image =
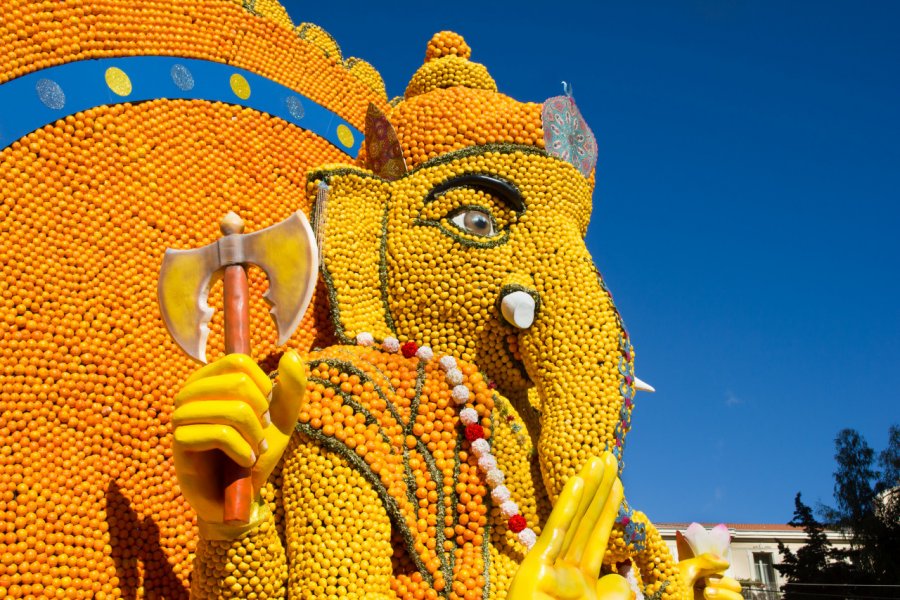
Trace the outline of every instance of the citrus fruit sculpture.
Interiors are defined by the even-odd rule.
[[[651,523],[624,501],[618,476],[636,388],[633,345],[584,243],[591,203],[597,143],[568,94],[534,105],[505,97],[461,37],[445,31],[434,36],[403,97],[389,103],[378,71],[361,59],[343,57],[332,37],[314,24],[295,25],[275,0],[8,0],[0,14],[0,269],[0,369],[0,596],[18,598],[613,598],[691,598],[695,581],[713,598],[740,597],[719,556],[675,562]],[[252,357],[224,354],[221,310],[210,321],[209,365],[198,370],[166,334],[155,295],[162,251],[214,242],[222,215],[235,210],[252,232],[282,220],[298,209],[311,216],[322,240],[320,277],[310,308],[290,342],[280,348],[262,295],[268,284],[261,271],[250,269]],[[210,456],[220,451],[251,469],[254,490],[252,518],[244,525],[222,523],[220,490]],[[221,285],[210,291],[209,305],[221,306]]]

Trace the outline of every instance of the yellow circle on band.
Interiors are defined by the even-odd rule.
[[[246,78],[239,74],[233,74],[230,79],[231,89],[238,98],[245,100],[249,98],[251,94],[250,86]]]
[[[122,70],[116,67],[109,67],[105,73],[105,79],[108,87],[116,94],[120,96],[126,96],[130,94],[132,90],[132,84],[128,75]]]
[[[346,126],[346,125],[342,124],[337,127],[337,135],[340,142],[345,146],[349,148],[353,146],[354,140],[354,136],[351,130]]]

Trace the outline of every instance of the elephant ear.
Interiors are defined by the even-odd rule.
[[[309,174],[310,191],[315,195],[318,206],[325,202],[324,209],[315,211],[317,234],[322,237],[321,256],[321,271],[328,290],[331,315],[337,337],[344,343],[354,343],[358,333],[369,332],[378,340],[395,334],[389,311],[384,269],[385,264],[387,213],[391,189],[389,183],[369,171],[354,167],[342,166],[322,169]]]
[[[387,118],[374,104],[370,103],[367,111],[365,136],[366,166],[381,178],[390,181],[396,180],[407,174],[408,170],[396,132]]]

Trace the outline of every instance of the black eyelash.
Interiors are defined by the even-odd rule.
[[[439,184],[431,190],[425,200],[426,203],[432,202],[440,195],[454,188],[467,187],[486,190],[498,196],[519,214],[524,213],[525,209],[524,199],[518,189],[509,182],[491,175],[472,173],[454,177]]]

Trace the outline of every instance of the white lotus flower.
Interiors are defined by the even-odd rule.
[[[730,546],[730,534],[728,528],[725,524],[719,524],[707,531],[701,524],[694,522],[682,534],[689,546],[695,557],[705,553],[709,553],[722,558],[726,557]]]

